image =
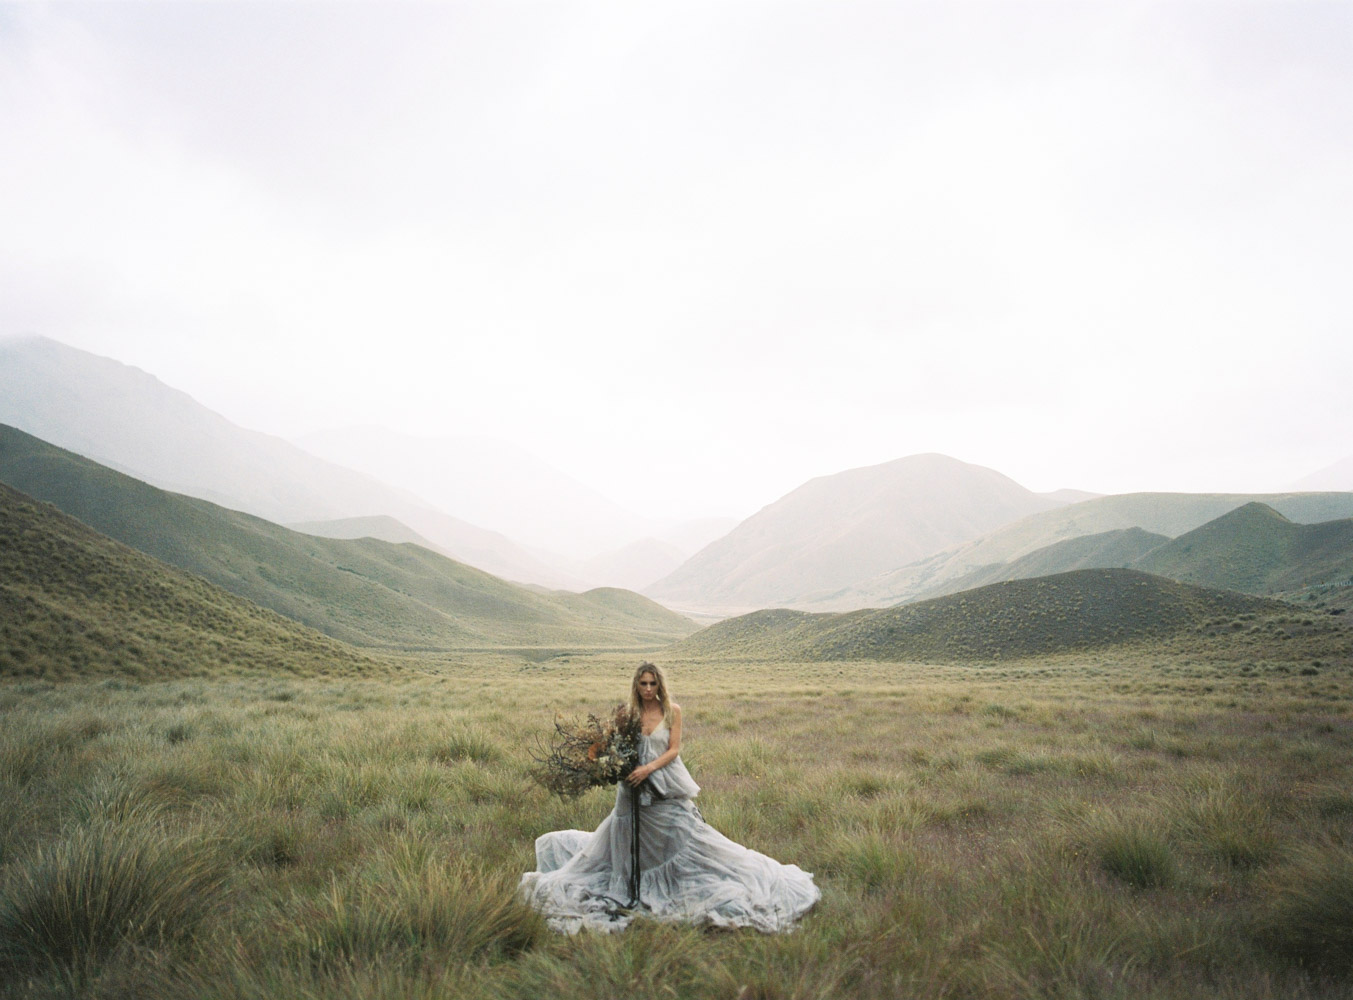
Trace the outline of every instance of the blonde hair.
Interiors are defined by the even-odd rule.
[[[672,705],[664,672],[655,664],[644,660],[636,669],[632,678],[630,700],[630,710],[636,718],[641,718],[643,705],[639,689],[640,678],[645,674],[653,674],[658,686],[656,696],[663,713],[665,722],[670,726],[672,722]]]

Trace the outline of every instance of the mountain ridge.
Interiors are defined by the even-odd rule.
[[[162,489],[191,496],[280,523],[320,521],[374,515],[392,515],[460,560],[502,577],[558,587],[586,587],[585,583],[539,560],[510,539],[447,513],[418,497],[316,457],[277,436],[244,429],[144,370],[40,337],[0,339],[0,424],[7,424]]]
[[[1353,493],[1215,494],[1141,493],[1106,496],[1030,515],[972,541],[843,588],[812,594],[794,606],[804,610],[835,611],[888,606],[950,593],[957,580],[992,567],[1010,564],[1055,543],[1114,530],[1138,529],[1173,539],[1251,501],[1261,501],[1298,523],[1317,523],[1353,516]]]
[[[1142,557],[1135,565],[1142,570],[1185,582],[1255,594],[1287,592],[1337,579],[1353,579],[1353,517],[1309,524],[1295,523],[1267,504],[1252,501],[1168,542]]]
[[[55,508],[0,482],[0,614],[5,640],[0,646],[0,676],[55,678],[113,674],[158,677],[182,677],[241,671],[274,674],[367,674],[388,672],[391,665],[102,534]]]
[[[51,503],[104,534],[330,636],[358,646],[397,649],[445,649],[590,644],[607,647],[658,646],[693,631],[697,625],[635,594],[648,607],[647,624],[640,624],[631,604],[624,620],[602,621],[596,612],[596,598],[562,592],[539,594],[412,544],[394,544],[374,539],[336,540],[299,533],[254,516],[162,490],[0,424],[0,479],[26,494]]]

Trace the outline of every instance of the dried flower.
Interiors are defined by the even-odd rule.
[[[642,732],[640,720],[623,703],[616,706],[609,719],[603,720],[589,713],[585,723],[572,722],[556,715],[554,736],[547,742],[541,741],[538,753],[531,753],[535,763],[530,772],[536,781],[551,792],[565,798],[575,798],[592,788],[616,783],[627,777],[638,765]]]

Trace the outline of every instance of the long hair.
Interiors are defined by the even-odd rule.
[[[658,685],[656,697],[663,712],[664,719],[670,728],[672,720],[672,708],[665,675],[660,667],[653,663],[644,661],[636,669],[632,679],[630,699],[630,710],[636,718],[641,717],[643,705],[639,689],[639,681],[644,674],[652,674],[656,680]]]

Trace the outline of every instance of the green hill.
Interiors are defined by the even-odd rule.
[[[0,676],[60,677],[110,673],[152,677],[179,677],[242,671],[314,674],[348,674],[389,669],[378,660],[109,538],[53,508],[0,483]]]
[[[931,596],[941,596],[1004,581],[1048,576],[1080,569],[1117,568],[1131,568],[1141,557],[1169,541],[1167,537],[1135,528],[1103,532],[1064,540],[1034,551],[1011,562],[984,567],[939,586]]]
[[[0,421],[165,490],[196,497],[280,523],[329,520],[381,513],[395,517],[455,559],[503,578],[559,587],[572,587],[575,578],[546,564],[502,534],[469,523],[371,477],[321,459],[275,436],[241,428],[145,371],[42,337],[0,338]]]
[[[1353,493],[1228,494],[1136,493],[1101,497],[1034,514],[1000,528],[976,540],[924,558],[844,588],[826,589],[793,603],[797,607],[821,611],[840,611],[890,605],[952,593],[958,579],[990,567],[1008,564],[1054,544],[1079,537],[1133,528],[1174,539],[1254,500],[1264,502],[1294,522],[1309,524],[1353,517]]]
[[[1263,598],[1195,587],[1128,569],[1078,570],[1049,577],[1004,582],[953,595],[896,607],[834,614],[777,610],[757,612],[714,625],[673,646],[672,653],[679,656],[826,661],[841,659],[961,661],[1034,656],[1118,646],[1180,635],[1214,618],[1290,610],[1290,606]]]
[[[1253,501],[1163,545],[1134,564],[1144,571],[1186,582],[1256,594],[1284,593],[1308,586],[1353,578],[1353,518],[1310,524],[1296,524],[1266,504]]]
[[[394,543],[412,543],[454,558],[438,546],[395,518],[387,515],[370,516],[317,521],[288,523],[283,526],[298,532],[329,538],[353,540],[363,538],[373,538]]]
[[[0,426],[0,480],[30,495],[49,502],[105,534],[335,638],[360,646],[428,650],[576,645],[616,648],[666,644],[695,630],[696,624],[635,594],[626,604],[604,595],[580,601],[577,595],[533,592],[420,547],[371,539],[343,540],[311,536],[201,500],[163,491],[11,428]]]

